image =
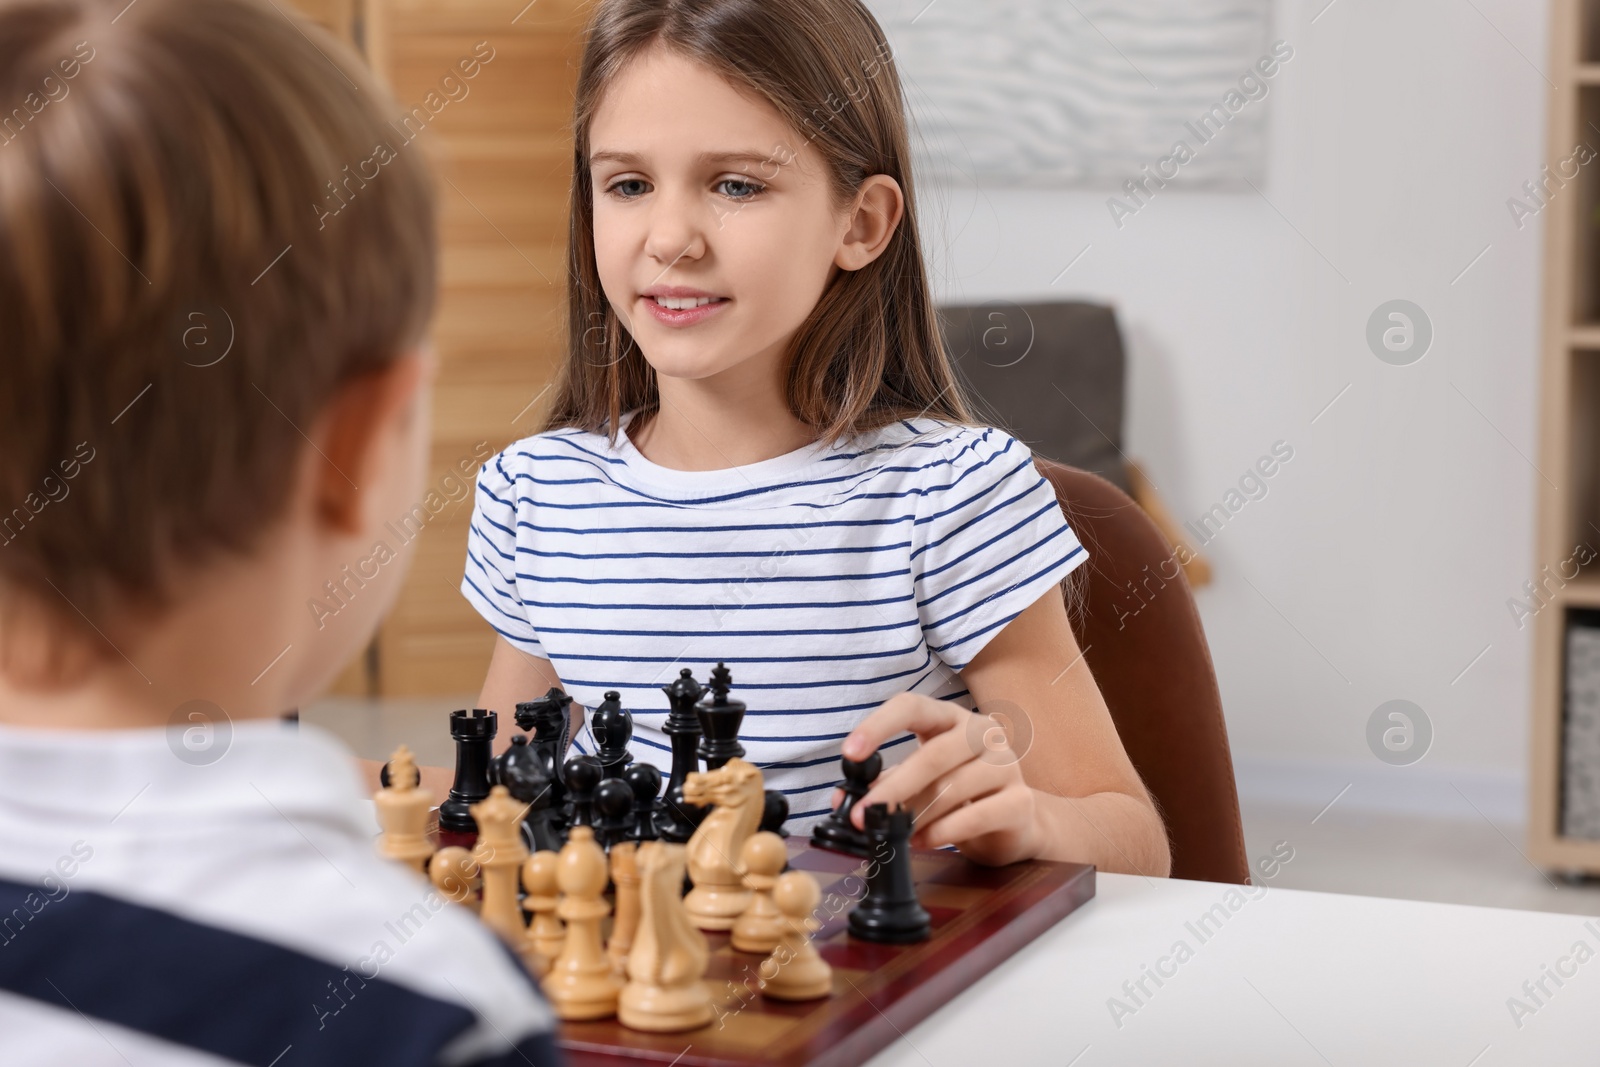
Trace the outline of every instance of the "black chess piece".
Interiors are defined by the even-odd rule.
[[[870,859],[869,843],[866,833],[853,825],[851,818],[854,806],[870,789],[882,770],[881,754],[875,751],[861,762],[841,757],[844,797],[839,807],[814,827],[811,840],[813,845]]]
[[[931,918],[918,899],[914,885],[910,848],[913,818],[910,810],[899,804],[891,811],[886,804],[869,805],[863,815],[872,853],[867,875],[867,893],[848,916],[847,927],[851,937],[878,943],[902,944],[925,940],[931,935]]]
[[[742,758],[746,752],[737,738],[746,712],[746,704],[727,695],[731,684],[731,673],[724,663],[719,662],[712,672],[709,688],[711,695],[702,699],[694,706],[702,735],[697,750],[697,756],[703,760],[708,771],[721,768],[732,758]]]
[[[522,735],[513,735],[510,741],[511,747],[497,756],[491,756],[488,767],[488,781],[490,785],[509,784],[505,776],[508,761],[514,764],[536,756],[527,748],[527,738]]]
[[[456,744],[457,757],[454,782],[447,797],[439,808],[440,845],[461,844],[469,848],[477,835],[477,827],[469,807],[487,798],[490,789],[489,770],[492,743],[497,727],[497,715],[493,710],[475,709],[469,712],[463,709],[450,712],[450,733]]]
[[[700,723],[695,707],[705,690],[694,678],[689,668],[681,668],[679,677],[663,689],[671,709],[662,728],[669,737],[672,749],[672,765],[667,792],[655,822],[656,832],[661,840],[680,844],[688,841],[707,813],[704,808],[689,803],[683,799],[682,786],[688,775],[699,770],[697,747],[701,732]]]
[[[589,755],[577,755],[566,761],[565,773],[571,807],[568,819],[568,829],[580,826],[595,827],[593,804],[595,792],[603,777],[601,762],[596,757]]]
[[[644,762],[635,762],[624,771],[623,780],[627,782],[633,794],[634,800],[633,810],[634,824],[629,836],[632,841],[641,842],[658,839],[655,823],[661,804],[659,797],[662,781],[661,771],[652,764]]]
[[[596,839],[603,849],[609,850],[611,846],[628,838],[633,826],[632,816],[634,800],[632,789],[623,778],[603,778],[595,789],[593,807],[596,825]]]
[[[763,812],[759,827],[760,831],[774,832],[783,837],[789,836],[784,826],[790,812],[790,806],[787,796],[777,790],[765,790]]]
[[[624,769],[634,760],[628,750],[633,731],[632,715],[622,706],[619,691],[605,691],[603,702],[593,710],[590,726],[598,750],[596,754],[602,765],[604,779],[621,778]]]
[[[564,821],[564,810],[568,797],[564,774],[564,763],[570,742],[571,724],[569,709],[572,698],[559,687],[552,686],[545,696],[534,701],[519,703],[516,707],[515,720],[519,728],[534,732],[531,744],[551,778],[552,812],[557,823]]]
[[[505,785],[513,799],[527,805],[523,818],[525,844],[533,851],[547,850],[558,851],[564,843],[559,827],[553,818],[553,798],[552,779],[540,757],[523,734],[511,738],[511,747],[494,761],[496,783]]]

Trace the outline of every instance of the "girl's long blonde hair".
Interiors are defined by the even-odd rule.
[[[883,30],[859,0],[600,0],[588,26],[575,97],[568,272],[568,355],[541,431],[577,426],[595,433],[608,424],[614,445],[621,413],[638,409],[641,424],[660,404],[654,372],[601,290],[594,248],[594,202],[589,163],[591,125],[606,89],[629,63],[658,43],[766,99],[817,152],[826,165],[834,209],[844,211],[868,176],[884,173],[900,184],[905,212],[883,254],[860,271],[839,271],[793,340],[787,378],[789,409],[826,443],[908,418],[933,417],[956,423],[976,424],[943,343],[925,269],[918,227],[902,89]]]

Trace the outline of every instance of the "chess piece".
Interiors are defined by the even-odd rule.
[[[497,716],[494,711],[474,709],[453,711],[450,715],[450,733],[456,744],[457,757],[454,782],[448,796],[439,809],[439,841],[442,846],[457,845],[470,848],[476,836],[477,828],[470,814],[471,806],[485,799],[489,793],[489,768],[492,741],[497,729]]]
[[[748,904],[751,892],[742,885],[743,868],[738,858],[744,843],[758,828],[764,801],[761,772],[753,765],[735,756],[719,769],[691,774],[685,782],[684,797],[690,803],[715,806],[695,832],[687,847],[687,866],[694,887],[685,899],[685,906],[700,930],[729,930]]]
[[[708,771],[719,769],[731,759],[744,757],[745,751],[737,738],[746,712],[746,704],[727,696],[731,683],[731,673],[721,661],[713,670],[709,686],[710,696],[703,698],[695,706],[702,736],[697,749],[697,757],[703,760]]]
[[[674,1032],[696,1029],[711,1023],[714,1014],[711,993],[702,979],[709,961],[709,949],[704,936],[694,926],[679,894],[685,870],[685,846],[663,842],[648,842],[637,847],[642,883],[640,924],[637,937],[627,957],[628,982],[621,994],[618,1011],[620,1023],[632,1029],[656,1032]]]
[[[899,804],[891,811],[886,804],[872,804],[865,810],[864,817],[873,860],[868,869],[866,894],[849,914],[847,926],[852,937],[879,943],[899,944],[926,940],[931,934],[931,919],[918,900],[913,879],[910,849],[913,817],[910,810]]]
[[[783,827],[789,816],[790,808],[787,796],[776,790],[765,790],[763,812],[760,824],[760,830],[774,833],[781,837],[787,837],[789,832]]]
[[[551,809],[558,832],[565,832],[564,811],[567,801],[567,790],[564,778],[564,763],[570,742],[571,724],[570,713],[571,697],[558,687],[552,686],[544,697],[534,701],[520,703],[516,706],[515,721],[520,729],[534,731],[530,747],[536,752],[551,781]]]
[[[774,951],[783,931],[783,918],[772,899],[771,892],[787,861],[787,850],[780,836],[769,831],[760,831],[748,838],[741,849],[740,858],[744,870],[743,883],[751,892],[750,902],[732,926],[731,943],[738,951],[767,955]]]
[[[564,841],[561,835],[562,828],[553,808],[554,784],[540,755],[520,734],[511,739],[511,747],[497,759],[497,778],[508,790],[512,798],[524,805],[523,835],[529,851],[559,851]]]
[[[594,802],[596,839],[607,852],[617,843],[626,839],[632,828],[633,793],[627,782],[619,777],[603,779],[596,788]]]
[[[557,862],[557,883],[562,895],[557,911],[567,926],[562,948],[540,985],[558,1017],[564,1020],[591,1020],[609,1017],[616,1012],[621,985],[613,971],[602,942],[601,923],[611,910],[602,896],[607,880],[606,856],[595,841],[591,827],[580,825],[573,827]]]
[[[663,688],[671,709],[661,730],[669,736],[672,750],[672,765],[667,792],[655,824],[657,834],[662,841],[686,844],[707,812],[683,800],[683,786],[689,775],[700,770],[697,749],[700,736],[700,723],[694,707],[705,691],[694,679],[690,668],[682,668],[678,679]]]
[[[607,952],[617,973],[626,976],[625,962],[636,935],[641,913],[640,876],[636,860],[636,844],[631,841],[618,841],[611,847],[609,855],[611,879],[615,887],[615,903],[612,927],[607,946]]]
[[[595,708],[591,717],[591,731],[598,749],[596,755],[602,766],[602,778],[620,778],[624,770],[633,759],[628,750],[633,731],[632,715],[622,707],[619,692],[614,690],[605,692],[603,702]]]
[[[661,804],[659,796],[662,782],[661,771],[650,763],[636,762],[627,768],[623,776],[632,791],[634,799],[633,809],[634,825],[629,835],[636,843],[654,839],[658,836],[655,826]]]
[[[774,999],[792,1001],[817,999],[832,993],[832,969],[821,957],[811,939],[811,934],[821,925],[813,915],[821,899],[821,890],[812,874],[802,871],[790,871],[778,877],[773,892],[773,902],[783,918],[784,927],[777,946],[758,971],[758,984],[763,994]]]
[[[481,885],[478,866],[470,850],[460,846],[447,846],[438,850],[429,861],[427,874],[434,886],[446,900],[466,906],[476,911],[479,906],[478,891]]]
[[[408,746],[401,744],[386,767],[390,770],[388,785],[374,796],[376,818],[383,830],[378,847],[381,854],[406,864],[420,872],[425,872],[427,860],[435,851],[426,834],[428,815],[432,805],[432,793],[420,787],[420,775]]]
[[[521,873],[522,883],[526,894],[522,907],[531,914],[526,936],[533,944],[535,951],[552,961],[560,952],[565,935],[563,924],[556,913],[559,902],[557,878],[558,852],[541,850],[533,853],[523,864]]]
[[[565,776],[571,807],[568,820],[570,829],[580,826],[594,827],[593,806],[595,791],[603,777],[602,766],[597,758],[587,755],[576,755],[566,761]]]
[[[841,758],[841,766],[844,777],[843,789],[845,795],[839,807],[813,828],[812,845],[870,859],[870,847],[865,831],[857,829],[852,823],[852,812],[855,805],[867,793],[882,770],[882,757],[876,750],[863,761]]]
[[[541,976],[549,970],[549,960],[536,952],[527,937],[517,892],[520,868],[529,855],[521,836],[523,805],[512,799],[505,785],[494,785],[489,798],[473,806],[472,814],[480,830],[471,855],[481,872],[483,888],[480,918],[519,953],[531,973]]]

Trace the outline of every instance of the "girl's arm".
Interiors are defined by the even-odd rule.
[[[565,688],[549,660],[518,649],[503,637],[497,635],[490,665],[476,707],[497,711],[501,722],[493,747],[493,753],[498,754],[508,749],[515,729],[513,719],[517,704],[544,696],[550,686]],[[572,736],[576,737],[585,725],[584,708],[574,700],[569,706]],[[450,781],[447,777],[444,790],[449,789]]]
[[[978,709],[997,718],[978,717],[965,708],[921,694],[899,693],[876,710],[843,741],[843,755],[859,760],[905,730],[918,735],[919,747],[901,763],[886,770],[855,809],[857,826],[867,804],[903,802],[916,812],[915,844],[928,848],[952,843],[975,862],[997,865],[1033,858],[1091,863],[1101,870],[1162,876],[1170,874],[1171,855],[1164,825],[1122,745],[1106,705],[1071,632],[1060,588],[1054,587],[1000,630],[960,673]],[[1032,738],[1020,753],[1011,745]],[[1010,719],[1010,742],[1000,723]]]
[[[502,720],[507,720],[513,714],[518,703],[542,697],[550,687],[562,685],[549,661],[518,649],[503,637],[497,635],[490,665],[476,706],[496,711]],[[497,736],[496,752],[509,747],[510,728],[502,726]]]

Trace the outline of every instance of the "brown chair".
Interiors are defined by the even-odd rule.
[[[1249,872],[1230,751],[1214,669],[1192,595],[1170,547],[1150,518],[1120,489],[1099,476],[1036,456],[1036,465],[1054,487],[1066,517],[1089,554],[1089,560],[1064,583],[1074,633],[1109,708],[1125,748],[1164,818],[1172,848],[1172,877],[1247,885]]]

